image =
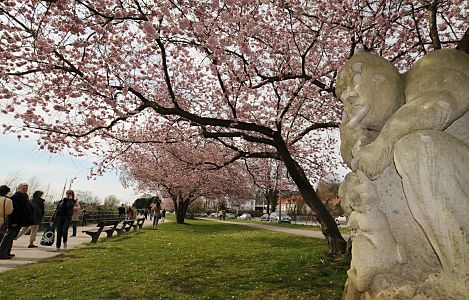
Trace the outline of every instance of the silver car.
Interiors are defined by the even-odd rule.
[[[269,214],[263,214],[260,219],[260,221],[269,221]]]
[[[282,213],[280,215],[274,212],[270,214],[270,222],[277,222],[278,224],[279,220],[283,223],[287,223],[291,224],[291,218],[287,215]]]
[[[225,218],[228,219],[236,219],[237,217],[235,214],[231,213],[226,213]]]
[[[252,218],[252,216],[248,213],[243,213],[242,215],[238,217],[238,219],[243,220],[251,220]]]
[[[339,225],[346,225],[347,223],[346,217],[342,216],[338,216],[340,217],[335,218],[335,220],[338,226]]]

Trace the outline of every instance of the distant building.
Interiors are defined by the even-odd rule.
[[[281,190],[279,196],[278,206],[276,210],[279,211],[279,210],[288,214],[297,215],[308,215],[312,213],[311,209],[305,202],[299,191]]]

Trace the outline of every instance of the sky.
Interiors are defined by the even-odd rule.
[[[45,199],[52,201],[60,200],[65,183],[69,188],[71,179],[77,177],[72,183],[71,189],[76,190],[91,191],[93,195],[97,196],[103,201],[106,196],[113,195],[117,196],[120,203],[131,204],[139,196],[131,189],[125,189],[120,182],[117,173],[110,171],[103,176],[88,180],[87,176],[91,167],[93,166],[92,161],[87,159],[74,157],[64,153],[56,154],[41,150],[37,147],[35,139],[22,139],[18,141],[16,136],[0,134],[0,184],[4,184],[5,179],[10,175],[18,173],[20,178],[21,182],[28,182],[30,178],[36,176],[44,186],[50,185],[54,199]],[[16,187],[9,187],[13,189]]]

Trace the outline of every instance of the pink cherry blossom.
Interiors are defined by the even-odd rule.
[[[336,129],[341,118],[342,105],[334,94],[335,75],[343,62],[360,47],[384,56],[404,71],[419,57],[440,47],[456,47],[467,30],[467,14],[469,3],[462,0],[438,1],[436,29],[429,20],[429,8],[423,1],[247,1],[194,1],[180,2],[157,0],[149,7],[145,1],[92,0],[84,1],[63,0],[47,2],[47,11],[43,1],[18,0],[0,2],[1,15],[0,46],[0,112],[12,117],[28,131],[39,132],[42,144],[51,151],[69,150],[77,155],[92,153],[103,159],[98,168],[114,167],[130,171],[135,163],[149,168],[141,172],[150,175],[155,168],[146,152],[134,151],[133,145],[169,143],[193,141],[187,151],[195,149],[201,135],[225,148],[223,159],[234,164],[239,160],[275,159],[281,162],[309,205],[320,212],[330,236],[339,243],[332,246],[334,252],[341,252],[345,244],[331,216],[325,212],[312,186],[324,176],[336,176],[339,161]],[[22,129],[4,123],[3,132],[18,134]],[[140,184],[132,171],[126,180]],[[128,151],[135,157],[118,159]],[[192,161],[203,154],[186,157]],[[183,172],[174,172],[174,177],[183,176]],[[215,157],[214,152],[206,152],[209,158]],[[215,183],[207,180],[216,191]],[[429,32],[437,32],[438,38]]]

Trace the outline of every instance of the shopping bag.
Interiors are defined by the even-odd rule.
[[[55,237],[55,233],[54,229],[55,229],[53,225],[49,224],[45,229],[41,239],[40,244],[44,246],[50,246],[54,244]]]

